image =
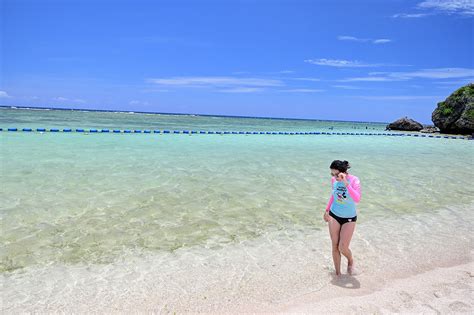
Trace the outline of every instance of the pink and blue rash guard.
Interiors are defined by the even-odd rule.
[[[346,187],[343,181],[338,181],[332,176],[332,193],[329,201],[327,205],[326,210],[330,210],[336,215],[340,217],[347,218],[351,218],[357,215],[356,207],[356,203],[360,201],[361,196],[360,181],[358,177],[351,174],[347,174],[346,178],[349,183],[350,184]]]

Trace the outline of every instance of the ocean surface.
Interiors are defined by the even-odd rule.
[[[165,292],[156,283],[166,284],[168,304],[178,309],[195,302],[192,293],[215,287],[227,290],[226,295],[257,292],[258,283],[273,285],[274,291],[299,272],[291,268],[312,268],[311,288],[323,286],[328,280],[327,274],[316,276],[324,268],[332,268],[329,236],[322,215],[331,193],[330,163],[335,159],[348,160],[353,167],[348,171],[360,178],[362,190],[357,231],[354,237],[355,257],[366,255],[366,269],[375,268],[382,263],[377,251],[387,253],[396,248],[398,263],[407,262],[415,250],[438,249],[457,244],[469,244],[457,252],[457,259],[472,257],[471,222],[473,218],[474,188],[472,183],[474,164],[474,142],[458,139],[378,136],[324,135],[234,135],[132,134],[9,132],[0,133],[1,168],[0,215],[2,230],[0,235],[1,257],[0,270],[4,294],[3,310],[46,310],[52,306],[66,310],[79,301],[93,301],[83,292],[92,292],[108,301],[124,300],[124,291],[106,289],[128,283],[140,301],[146,301],[149,292],[138,285],[154,278],[154,292]],[[0,109],[0,128],[97,128],[182,130],[383,132],[387,123],[268,119],[131,113],[11,109]],[[268,274],[274,264],[285,267],[284,272]],[[298,293],[298,284],[294,283],[293,290],[280,295]],[[195,280],[192,292],[185,286]],[[420,268],[428,262],[419,260]],[[284,255],[291,247],[292,255]],[[77,289],[84,294],[77,298]],[[396,239],[396,246],[388,246]],[[293,276],[284,278],[291,271]]]

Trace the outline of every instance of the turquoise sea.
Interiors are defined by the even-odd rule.
[[[460,139],[383,136],[323,135],[162,134],[7,132],[6,128],[85,128],[229,131],[281,131],[384,132],[386,123],[244,118],[186,115],[15,109],[2,108],[0,112],[1,187],[0,194],[0,215],[2,230],[0,236],[2,285],[10,291],[5,296],[4,309],[14,311],[20,305],[31,310],[47,310],[47,306],[64,304],[91,299],[87,294],[78,299],[76,289],[82,285],[106,300],[106,287],[119,282],[138,283],[154,276],[174,275],[174,281],[154,281],[155,290],[160,292],[156,283],[166,283],[170,296],[183,294],[189,298],[168,301],[177,308],[192,301],[191,294],[169,284],[201,279],[194,287],[197,292],[212,287],[225,278],[228,284],[257,289],[257,283],[289,284],[282,279],[284,273],[269,273],[270,261],[289,270],[311,266],[314,275],[320,267],[331,267],[329,236],[322,215],[331,193],[329,166],[334,159],[348,160],[353,167],[348,171],[361,179],[362,199],[358,206],[360,234],[353,236],[357,257],[367,253],[366,269],[374,268],[382,263],[375,251],[388,252],[387,242],[397,239],[398,263],[405,262],[413,254],[412,237],[419,234],[418,249],[447,247],[463,238],[464,244],[472,244],[472,237],[461,233],[469,232],[474,200],[473,176],[474,162],[474,142]],[[472,245],[457,252],[459,259],[471,256]],[[326,275],[312,279],[312,286],[323,285],[327,279]],[[147,294],[137,289],[137,298],[145,304]],[[114,302],[124,295],[118,288],[111,297]],[[278,255],[290,248],[301,255]],[[425,242],[423,237],[431,233],[435,235]],[[38,279],[42,279],[51,285],[41,285]]]

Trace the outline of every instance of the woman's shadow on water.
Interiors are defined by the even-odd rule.
[[[334,272],[330,275],[332,276],[331,284],[344,288],[349,289],[359,289],[360,287],[360,283],[354,276],[347,274],[343,274],[339,276],[336,276]]]

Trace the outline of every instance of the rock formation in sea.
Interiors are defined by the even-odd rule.
[[[423,129],[423,125],[420,123],[412,119],[405,116],[387,125],[386,130],[393,130],[414,131],[419,131]]]
[[[432,114],[432,120],[435,126],[439,128],[442,133],[464,134],[468,134],[472,135],[474,132],[474,84],[472,83],[460,88],[454,92],[444,101],[438,103],[436,108]]]

